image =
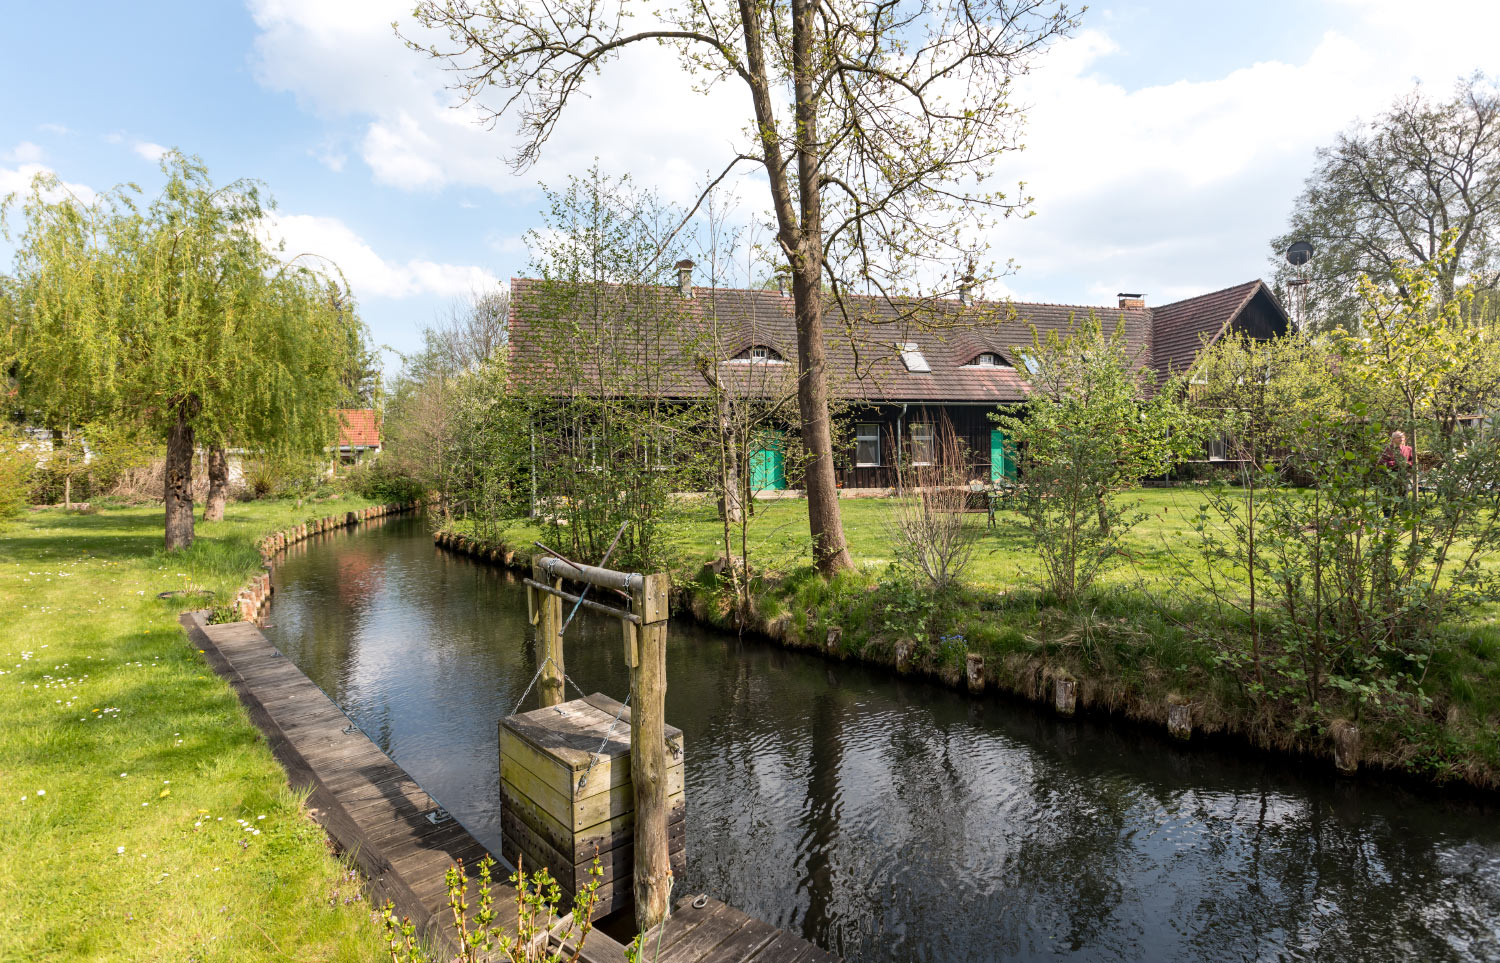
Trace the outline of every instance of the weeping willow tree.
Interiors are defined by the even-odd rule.
[[[336,430],[335,413],[365,336],[346,285],[317,270],[315,259],[300,256],[285,263],[264,238],[265,213],[274,206],[254,181],[238,181],[216,189],[201,162],[172,151],[162,160],[166,183],[160,195],[142,209],[139,188],[128,184],[88,201],[68,193],[53,177],[38,177],[22,202],[14,278],[16,309],[14,341],[17,381],[24,404],[51,423],[111,420],[142,422],[166,439],[165,542],[168,551],[188,547],[193,539],[192,461],[200,443],[210,454],[210,516],[221,515],[228,470],[223,451],[229,443],[281,453],[314,453],[329,445]]]

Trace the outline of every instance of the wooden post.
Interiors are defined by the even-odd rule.
[[[665,648],[668,611],[668,577],[662,573],[631,580],[632,611],[641,618],[641,624],[634,634],[637,658],[631,669],[631,769],[635,801],[634,860],[634,900],[637,932],[645,932],[662,921],[667,911],[670,870],[668,842],[668,796],[664,709],[666,682]],[[627,646],[631,635],[627,622]]]
[[[562,624],[562,600],[553,594],[528,590],[534,598],[530,607],[535,617],[538,660],[542,661],[540,685],[540,704],[544,707],[556,706],[564,702],[564,658],[561,632]],[[533,564],[534,580],[561,590],[563,580],[551,577],[544,566],[544,559],[538,557]]]

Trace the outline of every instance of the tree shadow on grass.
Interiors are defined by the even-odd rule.
[[[101,513],[80,513],[49,509],[16,519],[0,530],[0,562],[34,562],[87,555],[96,560],[145,562],[172,559],[172,565],[189,570],[197,580],[214,579],[236,582],[247,572],[259,567],[261,560],[250,531],[242,529],[221,529],[210,534],[200,532],[191,548],[168,554],[163,545],[163,523],[159,509],[122,509]],[[189,607],[179,604],[176,611]]]
[[[114,511],[107,513],[70,512],[58,509],[46,509],[21,516],[0,527],[0,561],[27,561],[64,554],[75,555],[81,551],[106,559],[141,558],[162,552],[163,524],[159,512]]]

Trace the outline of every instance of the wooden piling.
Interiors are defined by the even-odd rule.
[[[1190,740],[1192,733],[1192,704],[1168,704],[1167,726],[1170,736],[1185,741]]]
[[[973,693],[978,693],[982,691],[984,686],[983,669],[984,664],[983,656],[977,653],[968,653],[966,657],[966,680],[969,691]]]
[[[530,589],[529,594],[533,599],[535,618],[538,660],[541,664],[541,676],[539,684],[541,703],[543,707],[557,706],[564,701],[564,664],[562,638],[562,601],[557,595]],[[562,580],[551,576],[547,570],[544,557],[533,562],[533,576],[536,581],[561,590]]]
[[[1358,771],[1360,753],[1360,728],[1344,720],[1337,720],[1330,726],[1330,734],[1333,742],[1335,767],[1340,773],[1352,774]]]
[[[512,862],[523,859],[529,868],[547,868],[564,891],[564,906],[590,881],[592,864],[597,855],[601,871],[595,917],[610,914],[636,901],[635,865],[639,814],[635,807],[634,716],[631,709],[599,693],[556,706],[521,713],[502,720],[499,728],[502,812],[502,846]],[[667,853],[673,873],[685,871],[684,742],[680,731],[664,724],[662,737],[673,748],[666,756]]]
[[[1054,703],[1056,711],[1064,717],[1071,717],[1076,711],[1076,681],[1070,677],[1058,676],[1054,681]]]
[[[666,651],[669,582],[665,574],[654,574],[630,582],[633,611],[642,621],[636,629],[637,657],[631,671],[631,691],[634,710],[631,731],[631,758],[636,818],[634,865],[635,914],[637,930],[642,933],[659,924],[667,912],[671,871],[668,842],[668,795],[665,732]]]

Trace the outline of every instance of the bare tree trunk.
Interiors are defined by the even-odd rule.
[[[854,567],[843,534],[832,453],[825,350],[823,340],[820,277],[817,272],[797,271],[793,286],[804,289],[797,298],[796,319],[798,329],[800,374],[798,385],[798,400],[804,445],[809,455],[803,471],[816,566],[826,577]]]
[[[804,468],[804,485],[808,502],[809,520],[816,566],[825,577],[854,568],[842,527],[833,460],[823,319],[822,274],[824,263],[821,212],[821,146],[817,139],[813,57],[816,5],[809,0],[797,0],[793,5],[793,62],[797,126],[798,191],[801,210],[800,234],[792,266],[799,363],[798,399],[804,446],[810,458]]]
[[[64,475],[64,506],[65,510],[71,510],[72,506],[71,495],[71,486],[72,474]]]
[[[175,409],[175,419],[169,431],[166,457],[164,495],[165,509],[165,547],[168,552],[191,547],[194,535],[192,473],[194,453],[194,429],[189,418],[197,406],[190,402],[179,402]]]
[[[727,523],[738,524],[743,517],[742,488],[739,477],[739,462],[737,457],[736,440],[732,414],[728,400],[722,394],[717,401],[717,411],[721,457],[720,474],[720,517]],[[728,541],[726,539],[726,555],[730,554]]]
[[[204,521],[223,521],[227,497],[229,474],[226,451],[222,445],[212,445],[206,453],[208,485],[208,491],[203,517]]]
[[[761,10],[752,0],[740,0],[748,78],[777,220],[777,242],[791,261],[799,360],[798,399],[804,446],[810,457],[803,473],[816,566],[825,576],[853,567],[844,539],[833,467],[825,350],[823,341],[821,277],[824,253],[822,244],[820,146],[817,141],[816,87],[813,60],[816,9],[811,0],[793,0],[793,46],[797,132],[794,148],[797,158],[800,223],[775,122],[772,93],[763,46]]]

